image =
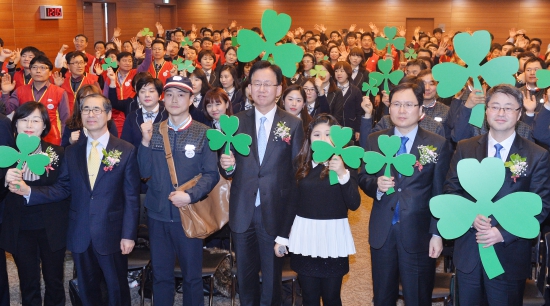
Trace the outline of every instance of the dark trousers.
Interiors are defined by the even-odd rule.
[[[174,272],[176,256],[180,265],[183,279],[182,287],[183,295],[183,305],[188,306],[204,305],[202,273],[203,240],[194,238],[187,238],[180,222],[164,222],[148,218],[148,226],[149,230],[153,277],[153,287],[154,303],[158,305],[174,305],[175,281]]]
[[[80,297],[84,306],[105,306],[102,302],[102,295],[100,283],[103,276],[106,283],[108,298],[108,306],[130,306],[131,302],[127,276],[128,264],[126,256],[122,255],[121,251],[112,254],[104,255],[99,254],[94,248],[91,242],[88,248],[84,253],[72,253],[77,275]]]
[[[404,248],[401,240],[400,227],[400,223],[396,223],[391,229],[385,244],[379,249],[371,248],[372,276],[373,280],[374,306],[394,305],[399,296],[399,280],[401,280],[403,291],[404,301],[407,306],[418,305],[424,305],[431,306],[431,297],[434,285],[435,269],[435,259],[429,257],[428,251],[417,253],[408,253]]]
[[[254,217],[248,229],[242,233],[233,233],[237,265],[237,276],[239,288],[240,305],[245,306],[255,306],[259,305],[266,306],[270,305],[277,306],[281,306],[282,282],[281,284],[283,258],[276,257],[274,251],[275,237],[268,234],[263,226],[261,212],[261,206],[255,208]],[[262,274],[262,285],[260,291],[260,281],[259,274],[260,270]]]
[[[519,280],[505,280],[500,277],[489,279],[481,264],[478,264],[474,270],[470,273],[464,273],[457,269],[458,293],[459,300],[461,305],[482,306],[519,306],[523,305],[523,295],[525,287],[525,279]]]
[[[40,288],[41,270],[45,285],[44,305],[51,306],[65,306],[65,295],[63,278],[64,276],[64,266],[65,248],[52,252],[50,248],[45,228],[37,230],[19,230],[16,255],[13,256],[17,267],[20,284],[20,288],[23,306],[42,306],[41,290]]]
[[[340,293],[342,282],[342,277],[322,278],[305,276],[300,274],[298,277],[300,283],[300,287],[302,291],[303,306],[320,306],[320,300],[322,297],[323,305],[337,306],[341,306],[342,304]]]
[[[9,289],[8,276],[7,272],[6,261],[5,251],[4,250],[0,248],[0,306],[10,306]],[[0,224],[0,233],[1,231],[1,222]]]

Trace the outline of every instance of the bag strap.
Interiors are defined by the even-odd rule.
[[[159,131],[163,138],[165,154],[169,170],[171,181],[174,188],[175,189],[177,189],[178,185],[177,176],[175,166],[172,155],[169,138],[168,135],[168,129],[167,120],[160,122]]]

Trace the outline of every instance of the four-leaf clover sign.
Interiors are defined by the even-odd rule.
[[[186,36],[181,43],[182,48],[183,47],[187,45],[188,46],[192,46],[193,42],[193,41],[190,40],[189,37]]]
[[[369,74],[370,78],[374,78],[377,82],[378,86],[384,83],[384,89],[387,93],[391,92],[389,90],[388,80],[392,82],[393,84],[397,85],[404,76],[404,72],[401,70],[396,70],[390,73],[393,63],[391,59],[387,59],[383,60],[378,60],[378,67],[382,73],[378,72],[373,72]]]
[[[326,70],[322,70],[320,69],[325,68],[321,65],[315,65],[314,69],[310,69],[310,76],[314,76],[318,75],[319,77],[323,78],[326,76],[327,72]]]
[[[141,32],[142,36],[151,36],[151,37],[155,34],[148,28],[144,28]]]
[[[415,51],[413,50],[415,49],[410,48],[404,55],[407,60],[417,59],[417,55]]]
[[[545,88],[550,86],[550,70],[540,69],[541,70],[537,70],[536,74],[537,80],[537,87],[541,88]]]
[[[104,64],[102,64],[102,69],[105,70],[106,70],[110,67],[114,68],[113,69],[118,67],[117,62],[118,61],[115,61],[110,58],[106,58]]]
[[[518,237],[529,239],[536,237],[539,233],[540,227],[538,220],[534,217],[542,211],[542,201],[539,195],[529,192],[516,192],[509,194],[495,202],[491,201],[504,184],[505,176],[505,166],[500,158],[488,157],[479,162],[476,158],[464,159],[458,162],[457,167],[458,180],[463,189],[474,198],[475,202],[458,195],[447,194],[434,197],[430,200],[430,209],[432,214],[439,219],[437,226],[441,236],[447,239],[456,239],[467,232],[478,214],[487,217],[491,216],[507,231]],[[477,244],[483,266],[489,278],[494,278],[504,272],[493,246],[486,247],[482,244]]]
[[[43,154],[37,154],[29,155],[37,149],[40,144],[40,138],[36,136],[30,136],[21,132],[16,139],[16,144],[20,152],[18,152],[14,149],[8,146],[0,146],[0,164],[0,168],[6,168],[12,166],[15,162],[19,161],[16,167],[17,169],[21,170],[25,162],[32,173],[38,175],[42,175],[46,169],[45,167],[50,163],[50,158]]]
[[[377,80],[372,77],[369,77],[369,83],[363,82],[362,89],[363,93],[364,91],[366,96],[367,96],[370,94],[372,94],[374,96],[378,95],[379,89],[377,86],[378,84]]]
[[[273,55],[274,60],[281,69],[284,75],[290,78],[294,76],[297,68],[295,64],[302,60],[304,52],[301,48],[296,45],[291,43],[287,43],[276,46],[276,43],[286,35],[290,28],[291,24],[291,17],[286,14],[278,14],[273,10],[266,10],[263,14],[261,23],[262,31],[266,38],[265,42],[256,32],[246,29],[240,30],[237,37],[240,46],[237,53],[238,60],[242,62],[249,62],[255,59],[261,52],[266,51],[262,60],[268,60],[269,56]]]
[[[353,146],[345,147],[350,141],[353,134],[353,129],[346,127],[342,127],[334,124],[330,129],[330,138],[334,146],[327,142],[320,140],[314,141],[311,146],[313,153],[313,160],[317,163],[321,163],[329,160],[334,155],[340,156],[345,164],[352,168],[356,169],[360,167],[362,156],[363,158],[364,151],[361,147]],[[331,185],[338,184],[338,176],[336,172],[331,170],[329,173],[329,180]]]
[[[391,54],[391,48],[392,44],[397,50],[403,50],[405,46],[406,39],[404,37],[400,37],[394,38],[397,33],[397,27],[384,27],[384,33],[387,38],[381,37],[376,37],[375,40],[376,45],[379,50],[382,50],[387,47],[387,54]]]
[[[224,154],[230,155],[230,148],[231,144],[240,155],[249,155],[250,151],[250,146],[252,142],[251,136],[243,133],[235,135],[239,125],[239,119],[235,116],[222,115],[220,118],[220,127],[222,131],[215,129],[211,129],[207,131],[206,135],[209,141],[209,146],[211,150],[218,150],[225,145],[225,150]],[[227,171],[232,171],[234,167],[230,167]]]
[[[514,75],[518,70],[519,65],[517,57],[505,56],[495,58],[480,66],[481,62],[489,52],[491,43],[491,38],[489,32],[484,30],[474,32],[472,36],[466,32],[455,35],[453,42],[457,55],[467,64],[467,68],[454,63],[442,63],[433,67],[433,78],[438,81],[437,91],[438,95],[444,98],[452,96],[461,90],[469,78],[472,78],[475,89],[482,91],[482,87],[478,77],[481,76],[489,86],[493,86],[504,83],[514,85],[516,81]],[[485,104],[482,103],[475,106],[472,110],[469,123],[478,127],[482,126],[484,118]]]
[[[380,171],[385,165],[384,176],[391,177],[391,164],[401,175],[410,176],[414,173],[414,165],[416,162],[416,157],[412,154],[401,154],[397,156],[393,156],[398,152],[401,145],[401,138],[398,136],[380,135],[378,139],[378,146],[384,155],[374,151],[368,151],[364,153],[363,159],[365,163],[365,169],[368,174],[374,174]],[[392,187],[386,192],[387,196],[391,194],[396,190]]]

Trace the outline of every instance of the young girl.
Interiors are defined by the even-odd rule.
[[[291,85],[284,92],[282,96],[282,107],[286,111],[302,119],[302,123],[304,130],[304,135],[307,131],[308,126],[312,119],[307,110],[306,103],[307,96],[304,90],[301,86]]]
[[[223,65],[220,71],[220,83],[230,100],[232,105],[242,100],[242,92],[239,87],[236,67],[229,65]]]
[[[350,78],[351,83],[355,85],[357,88],[361,89],[363,82],[369,82],[369,73],[365,67],[365,59],[364,54],[365,54],[361,48],[351,48],[349,56],[348,61],[351,66],[352,70],[352,74]]]
[[[318,96],[318,86],[320,89],[322,82],[320,79],[314,78],[310,78],[305,81],[303,88],[306,94],[306,105],[305,107],[311,118],[319,114],[324,113],[330,113],[330,108],[326,96],[324,95]]]
[[[208,125],[209,122],[204,115],[202,111],[204,98],[206,93],[211,87],[207,79],[205,72],[201,69],[196,69],[188,76],[192,84],[193,93],[192,97],[193,97],[192,103],[190,106],[189,111],[193,119],[194,120],[202,123]]]
[[[297,156],[295,164],[296,172],[296,183],[293,187],[290,200],[292,210],[284,222],[285,226],[284,231],[289,234],[288,241],[289,251],[293,253],[291,257],[291,268],[298,273],[304,305],[320,305],[320,299],[324,300],[322,305],[342,305],[340,293],[343,276],[349,272],[349,261],[348,256],[355,253],[355,248],[347,216],[349,209],[356,210],[359,206],[361,201],[358,189],[357,176],[357,171],[347,169],[339,156],[333,156],[328,162],[317,164],[312,159],[311,142],[320,141],[330,142],[329,134],[331,126],[338,124],[334,117],[326,114],[322,114],[315,117],[309,125],[301,150]],[[328,177],[329,170],[335,171],[338,177],[338,183],[331,186]],[[276,242],[275,249],[275,256],[284,256],[278,252],[280,244]],[[285,243],[284,239],[279,239],[281,243]]]
[[[338,87],[334,79],[335,76],[333,68],[329,61],[322,61],[318,64],[322,67],[319,67],[316,79],[319,79],[316,82],[318,93],[320,95],[325,95],[327,99],[328,104],[330,108],[330,114],[334,116],[339,124],[342,124],[343,120],[344,102],[342,91]],[[324,73],[324,77],[320,75]]]
[[[225,114],[231,117],[232,113],[231,103],[228,96],[225,91],[219,88],[211,88],[206,94],[204,100],[204,106],[202,110],[206,118],[210,122],[209,126],[213,128],[220,129],[220,125],[219,120],[221,115]]]
[[[310,70],[314,68],[315,63],[315,59],[313,55],[308,53],[305,53],[303,57],[301,64],[300,64],[298,69],[303,75],[306,79],[311,77],[310,76]]]
[[[241,85],[241,92],[245,94],[241,95],[241,99],[236,101],[232,106],[233,113],[236,114],[242,111],[248,110],[249,109],[253,107],[253,103],[250,92],[248,86],[250,83],[249,79],[246,79]]]
[[[343,91],[343,119],[340,124],[343,126],[352,128],[357,134],[360,128],[360,119],[363,114],[363,111],[361,107],[362,97],[363,95],[359,89],[349,81],[352,74],[352,68],[350,64],[346,62],[341,61],[335,64],[335,78],[338,83],[338,87]],[[356,134],[356,140],[360,139]]]
[[[339,61],[340,56],[340,52],[339,47],[335,46],[331,46],[328,50],[330,65],[333,66]]]

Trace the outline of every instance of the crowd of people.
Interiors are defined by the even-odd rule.
[[[506,42],[493,42],[483,64],[503,55],[518,58],[516,84],[487,85],[482,78],[483,90],[475,89],[471,78],[454,97],[439,97],[432,67],[450,61],[465,66],[452,47],[455,33],[417,29],[410,36],[400,27],[396,34],[407,39],[405,50],[376,49],[375,38],[384,34],[371,22],[368,32],[353,25],[347,30],[328,32],[324,25],[315,25],[313,31],[300,28],[289,32],[281,43],[293,43],[305,51],[294,75],[285,77],[277,64],[260,59],[240,63],[233,38],[240,30],[234,20],[229,27],[217,31],[210,27],[166,30],[157,22],[157,36],[139,34],[123,42],[122,29],[116,28],[111,42],[95,41],[93,54],[88,53],[88,38],[82,34],[75,35],[73,49],[63,44],[53,63],[36,45],[17,49],[1,48],[0,145],[14,146],[18,133],[41,137],[41,143],[33,154],[45,154],[51,159],[44,175],[35,175],[28,166],[0,169],[0,200],[4,201],[0,233],[0,305],[9,305],[9,291],[4,251],[11,253],[18,268],[22,305],[66,305],[63,278],[65,251],[71,251],[78,277],[79,294],[84,305],[102,305],[102,279],[106,284],[108,305],[130,305],[126,255],[133,251],[137,234],[140,193],[145,195],[150,243],[154,302],[159,305],[174,305],[174,264],[177,258],[182,271],[183,305],[204,305],[201,271],[203,245],[227,246],[221,241],[188,238],[182,229],[179,208],[199,202],[214,188],[221,176],[231,180],[229,225],[220,231],[231,231],[236,259],[240,305],[281,305],[281,276],[284,256],[290,256],[291,266],[298,274],[304,305],[342,305],[340,294],[343,278],[349,271],[349,255],[356,253],[347,215],[361,205],[360,191],[373,199],[368,235],[371,253],[374,305],[395,305],[401,284],[405,305],[431,305],[436,260],[443,250],[443,241],[428,205],[433,196],[449,193],[472,199],[459,182],[456,164],[464,158],[498,157],[505,163],[513,153],[525,158],[528,166],[519,176],[510,168],[495,201],[515,191],[534,192],[542,197],[543,210],[536,216],[545,232],[545,220],[550,210],[549,154],[550,138],[550,105],[548,88],[537,88],[537,71],[549,67],[550,52],[541,52],[542,40],[528,37],[526,31],[511,29]],[[455,240],[453,258],[457,273],[460,301],[465,305],[521,305],[526,278],[530,277],[531,241],[509,234],[495,217],[478,215],[467,233]],[[352,142],[369,151],[382,152],[377,138],[382,135],[401,137],[398,154],[410,153],[420,160],[429,149],[433,157],[405,177],[392,170],[391,176],[349,168],[338,155],[323,163],[313,161],[312,141],[330,142],[330,128],[335,124],[353,129]],[[211,151],[206,135],[207,129],[220,129],[221,115],[237,116],[240,122],[237,132],[252,136],[250,155]],[[404,70],[405,77],[397,84],[367,93],[364,85],[383,59],[391,59],[393,70]],[[477,243],[494,247],[506,273],[489,279],[481,263]],[[201,174],[196,186],[181,192],[172,182],[164,144],[169,143],[179,186]],[[486,106],[484,123],[480,128],[468,123],[473,108],[480,103]],[[328,171],[337,173],[338,183],[330,185]],[[162,121],[168,126],[166,143],[160,127]],[[46,292],[42,298],[39,284],[42,274]],[[404,54],[413,50],[418,57],[406,60]]]

